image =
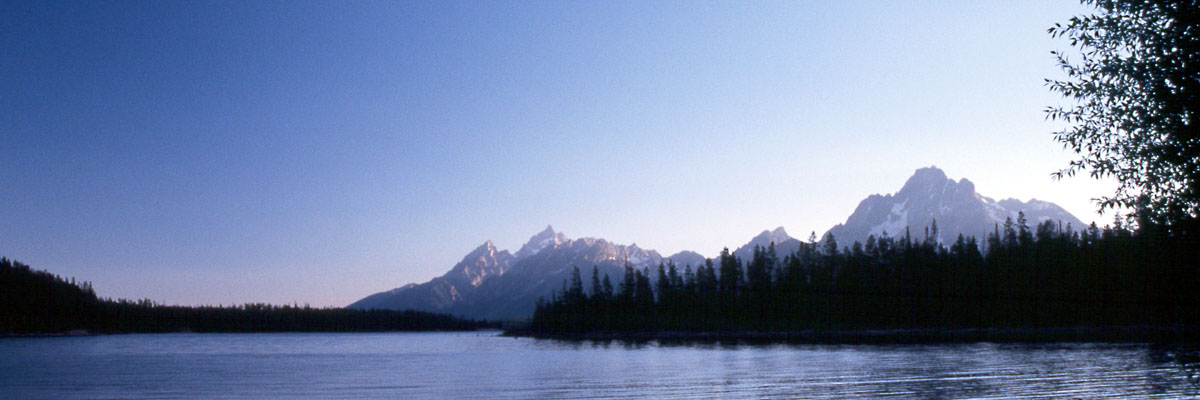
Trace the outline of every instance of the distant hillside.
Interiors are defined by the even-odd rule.
[[[148,300],[138,301],[99,299],[88,282],[79,283],[44,271],[34,270],[27,265],[0,257],[0,334],[59,333],[77,331],[97,333],[152,332],[271,332],[294,331],[388,331],[411,330],[467,330],[494,326],[448,316],[414,311],[373,310],[369,311],[332,308],[315,308],[261,304],[226,307],[193,307],[160,305]]]
[[[777,256],[781,258],[787,255],[794,254],[801,246],[801,241],[789,236],[783,227],[779,227],[774,230],[770,231],[765,230],[745,244],[733,251],[732,254],[741,260],[748,261],[752,256],[755,247],[767,248],[773,244]]]

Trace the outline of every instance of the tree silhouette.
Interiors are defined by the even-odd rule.
[[[840,250],[831,236],[822,242],[802,243],[795,252],[778,259],[772,246],[755,248],[745,264],[725,248],[716,260],[708,259],[693,272],[689,264],[679,278],[669,264],[659,265],[655,274],[626,265],[625,286],[617,296],[581,305],[571,301],[570,288],[539,305],[530,327],[541,332],[648,331],[700,331],[960,327],[1050,327],[1200,324],[1200,270],[1196,265],[1195,250],[1186,239],[1163,234],[1159,226],[1143,222],[1135,232],[1122,224],[1098,229],[1094,224],[1080,233],[1056,221],[1046,221],[1029,228],[1023,213],[1007,221],[1002,234],[998,224],[989,237],[986,255],[975,238],[960,235],[947,246],[933,239],[935,230],[917,241],[908,231],[899,238],[869,236],[865,246],[859,242]]]
[[[1095,9],[1093,14],[1073,17],[1065,24],[1056,24],[1047,30],[1052,37],[1065,39],[1080,51],[1074,59],[1061,52],[1053,52],[1067,76],[1064,80],[1046,80],[1049,89],[1072,101],[1072,105],[1047,108],[1047,118],[1068,122],[1070,126],[1054,134],[1057,140],[1081,157],[1053,175],[1061,177],[1087,171],[1094,177],[1115,177],[1119,183],[1116,192],[1099,200],[1100,210],[1122,207],[1136,210],[1138,216],[1162,225],[1168,233],[1197,232],[1197,219],[1200,215],[1200,130],[1197,125],[1200,102],[1200,3],[1193,0],[1081,0]]]
[[[246,304],[238,306],[166,306],[149,300],[99,299],[89,282],[77,282],[72,278],[65,279],[47,272],[34,270],[27,265],[0,257],[0,333],[39,333],[84,330],[98,333],[121,332],[173,332],[184,331],[209,332],[343,331],[436,330],[465,330],[499,326],[485,321],[471,321],[444,315],[412,311],[376,310],[360,310],[336,308],[314,308],[297,305]]]

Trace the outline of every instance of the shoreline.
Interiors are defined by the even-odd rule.
[[[855,329],[776,331],[753,331],[745,330],[723,331],[642,331],[620,332],[536,332],[528,330],[505,330],[503,336],[572,341],[620,341],[641,342],[650,341],[669,342],[720,342],[818,344],[931,344],[954,343],[1078,343],[1085,342],[1108,343],[1200,343],[1200,326],[1141,326],[1068,327],[1038,328],[1028,327],[1004,328],[925,328],[903,329]]]
[[[150,334],[237,334],[288,333],[407,333],[446,332],[459,332],[502,331],[496,328],[478,328],[476,329],[434,329],[412,330],[243,330],[229,330],[199,331],[187,329],[168,331],[93,331],[84,329],[58,332],[21,332],[17,333],[7,332],[0,332],[0,338],[54,337],[106,336],[111,335]]]

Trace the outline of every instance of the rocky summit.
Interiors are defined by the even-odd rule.
[[[545,230],[535,235],[511,257],[507,251],[496,251],[490,241],[467,256],[447,274],[422,284],[405,286],[369,296],[350,305],[351,308],[363,308],[413,309],[461,315],[473,318],[504,319],[529,316],[538,297],[547,297],[569,279],[574,268],[578,267],[588,281],[595,266],[601,276],[608,275],[614,286],[623,275],[626,263],[638,269],[656,268],[659,263],[676,261],[672,258],[664,258],[656,251],[639,248],[636,244],[620,245],[601,239],[592,238],[572,239],[548,226]],[[703,257],[693,252],[682,252],[673,257],[683,264],[703,262]]]
[[[948,178],[943,171],[935,167],[919,168],[897,193],[884,195],[874,194],[863,200],[845,222],[830,229],[822,238],[832,237],[840,244],[847,245],[856,241],[865,243],[870,234],[878,237],[886,233],[893,237],[904,235],[907,229],[914,238],[924,238],[926,228],[937,227],[935,239],[943,243],[953,242],[959,234],[976,237],[981,243],[998,225],[1002,227],[1006,219],[1012,218],[1015,222],[1022,211],[1030,227],[1048,220],[1060,221],[1063,226],[1078,230],[1084,227],[1082,222],[1065,210],[1053,203],[1032,199],[1026,202],[1011,198],[998,201],[975,192],[975,184],[964,178],[957,181]]]

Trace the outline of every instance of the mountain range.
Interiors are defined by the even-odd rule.
[[[573,267],[579,267],[588,278],[594,265],[601,276],[608,275],[614,283],[624,275],[624,265],[628,263],[638,269],[656,267],[659,263],[673,262],[679,265],[699,265],[705,258],[698,253],[687,251],[665,258],[656,251],[643,249],[634,244],[620,245],[596,238],[572,239],[548,226],[543,231],[535,235],[514,254],[496,248],[489,240],[468,254],[446,274],[421,284],[411,284],[368,296],[350,305],[351,308],[414,309],[468,316],[472,318],[501,319],[528,316],[536,300],[562,288],[562,284],[570,278]]]
[[[515,253],[497,249],[491,241],[487,241],[469,253],[445,274],[422,284],[410,284],[368,296],[347,306],[362,309],[410,309],[451,314],[480,319],[509,319],[529,316],[537,299],[562,289],[575,267],[579,267],[588,287],[593,265],[601,277],[607,275],[617,287],[627,263],[638,269],[655,268],[661,263],[673,263],[681,268],[702,265],[706,260],[699,252],[683,251],[665,258],[655,250],[643,249],[634,244],[622,245],[595,238],[572,239],[549,226],[534,236]],[[936,221],[938,240],[948,243],[961,234],[982,239],[1007,218],[1017,219],[1018,212],[1024,212],[1030,226],[1050,219],[1080,230],[1084,224],[1062,208],[1052,203],[1034,199],[1026,202],[1015,199],[996,201],[975,192],[974,184],[965,179],[951,181],[940,168],[919,168],[897,193],[884,195],[872,195],[863,200],[845,222],[832,227],[822,238],[827,241],[832,236],[843,248],[856,241],[865,242],[869,235],[902,235],[908,228],[914,236],[925,234],[925,228]],[[782,257],[797,251],[804,244],[781,228],[766,230],[732,252],[738,259],[749,260],[755,246],[765,247],[773,243],[778,256]]]

